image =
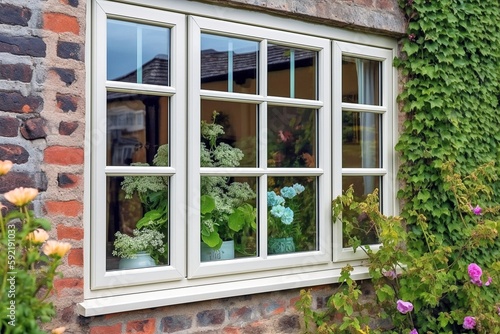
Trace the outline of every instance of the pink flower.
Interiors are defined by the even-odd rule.
[[[411,302],[407,302],[402,300],[398,300],[397,303],[397,309],[400,313],[405,314],[412,311],[413,309],[413,305]]]
[[[482,273],[482,269],[476,264],[475,263],[471,263],[468,267],[468,273],[472,283],[477,285],[480,286],[482,285],[481,278]]]
[[[490,285],[492,281],[492,277],[488,277],[488,279],[484,284],[485,286],[489,286]]]
[[[413,329],[408,333],[411,334],[418,334],[418,332],[415,328]]]
[[[473,329],[476,325],[476,323],[475,318],[470,316],[466,316],[464,319],[463,324],[463,328],[466,329]]]
[[[383,271],[383,275],[388,278],[392,279],[396,279],[397,275],[395,271],[393,270],[389,270],[387,271]]]
[[[481,215],[482,211],[482,209],[479,205],[475,205],[477,206],[473,208],[471,205],[470,207],[472,211],[475,215]]]

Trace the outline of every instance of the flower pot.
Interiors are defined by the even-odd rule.
[[[230,240],[228,241],[224,241],[219,249],[215,250],[216,249],[211,248],[204,243],[201,243],[201,262],[223,260],[234,259],[234,240]]]
[[[287,237],[283,238],[269,238],[268,241],[268,254],[279,254],[290,253],[295,252],[295,248],[294,241],[292,237]]]
[[[131,259],[125,258],[120,259],[119,264],[119,269],[132,269],[150,267],[155,266],[156,264],[154,260],[148,253],[144,252],[140,252],[136,254],[136,258]]]

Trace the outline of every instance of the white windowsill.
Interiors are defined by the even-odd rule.
[[[122,312],[195,302],[213,299],[223,298],[246,295],[290,289],[302,288],[312,286],[337,283],[342,269],[332,269],[328,270],[309,273],[287,275],[219,284],[214,284],[207,286],[200,286],[140,293],[131,295],[125,295],[88,299],[77,305],[77,312],[81,315],[87,317]],[[365,279],[369,278],[368,267],[362,266],[356,266],[351,273],[351,277],[356,280]]]

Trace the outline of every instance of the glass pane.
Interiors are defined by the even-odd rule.
[[[170,29],[168,28],[122,21],[112,19],[108,19],[107,24],[107,79],[117,81],[161,85],[169,85],[170,38]]]
[[[257,141],[256,137],[257,121],[257,106],[253,104],[226,102],[206,100],[202,100],[201,105],[201,115],[202,123],[201,132],[202,136],[201,163],[201,167],[257,167]]]
[[[381,135],[380,122],[380,114],[361,112],[343,112],[342,155],[342,164],[344,168],[377,168],[381,167],[380,157],[381,153],[380,139]]]
[[[169,166],[168,156],[169,122],[169,97],[138,94],[133,94],[113,92],[107,92],[107,165],[114,166],[143,165]]]
[[[201,257],[201,261],[225,260],[243,257],[254,257],[257,253],[257,232],[256,187],[257,182],[256,178],[246,177],[212,176],[201,177]]]
[[[343,190],[347,190],[352,184],[354,191],[354,197],[356,201],[361,201],[365,199],[367,195],[372,193],[375,189],[379,189],[379,195],[381,198],[381,190],[380,188],[381,176],[343,176]],[[357,237],[364,244],[378,244],[378,239],[376,233],[372,224],[367,216],[358,215],[353,212],[349,212],[349,210],[343,210],[343,219],[347,219],[354,222],[355,228],[350,234],[351,237]],[[348,236],[344,228],[343,233],[343,247],[349,247],[348,242]]]
[[[317,88],[317,52],[308,50],[292,48],[272,44],[268,44],[268,95],[275,96],[296,98],[309,99],[313,100],[317,98],[316,92]]]
[[[317,250],[317,226],[316,222],[317,200],[317,179],[313,177],[295,177],[268,177],[268,183],[267,202],[268,210],[267,214],[268,240],[268,255],[287,253]]]
[[[106,270],[125,269],[133,269],[134,263],[140,260],[141,264],[135,264],[144,267],[160,265],[167,265],[169,261],[168,251],[169,215],[169,177],[157,176],[127,176],[123,177],[107,177],[106,183],[107,195],[107,215],[106,220],[107,228]],[[145,255],[135,256],[142,251],[150,256]]]
[[[230,92],[256,94],[257,88],[258,54],[259,46],[258,42],[228,37],[208,34],[201,34],[201,88],[203,89]]]
[[[316,153],[317,149],[316,128],[316,110],[292,107],[270,106],[268,112],[268,152],[267,156],[269,167],[316,167]]]
[[[365,104],[381,106],[382,75],[381,74],[382,62],[373,60],[362,59],[350,57],[343,57],[342,68],[342,102]]]

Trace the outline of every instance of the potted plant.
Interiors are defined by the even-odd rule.
[[[138,230],[146,229],[158,231],[164,238],[168,233],[168,221],[169,215],[168,198],[169,194],[168,189],[168,177],[159,175],[137,176],[125,176],[121,183],[121,187],[124,192],[124,199],[130,200],[137,197],[144,213],[140,219],[135,224],[134,228]],[[156,154],[153,159],[154,166],[168,166],[168,145],[166,144],[159,147]],[[167,263],[168,248],[166,242],[163,249],[154,249],[150,255],[154,258],[157,264]],[[149,166],[149,163],[133,163],[134,166]]]
[[[234,257],[234,246],[230,246],[234,240],[235,234],[243,230],[256,230],[256,210],[251,201],[256,198],[255,192],[247,182],[239,182],[233,181],[227,176],[201,177],[201,226],[202,260],[224,259]],[[202,141],[201,146],[201,158],[200,162],[202,167],[238,167],[244,155],[241,150],[223,142],[219,142],[219,137],[225,134],[223,126],[216,123],[216,119],[219,114],[214,110],[211,122],[201,121],[201,128]],[[228,250],[219,251],[225,241],[229,242]]]
[[[133,235],[124,234],[119,231],[115,233],[114,249],[112,254],[121,258],[119,265],[119,269],[128,269],[154,266],[159,262],[150,255],[155,254],[163,254],[165,251],[163,238],[165,236],[160,232],[153,229],[146,228],[142,229],[133,229]]]
[[[295,252],[295,245],[293,235],[301,228],[297,225],[291,225],[294,221],[295,215],[299,207],[296,197],[304,191],[306,187],[296,182],[293,186],[286,186],[280,189],[277,194],[274,190],[268,191],[267,195],[268,213],[268,254],[275,254]]]

